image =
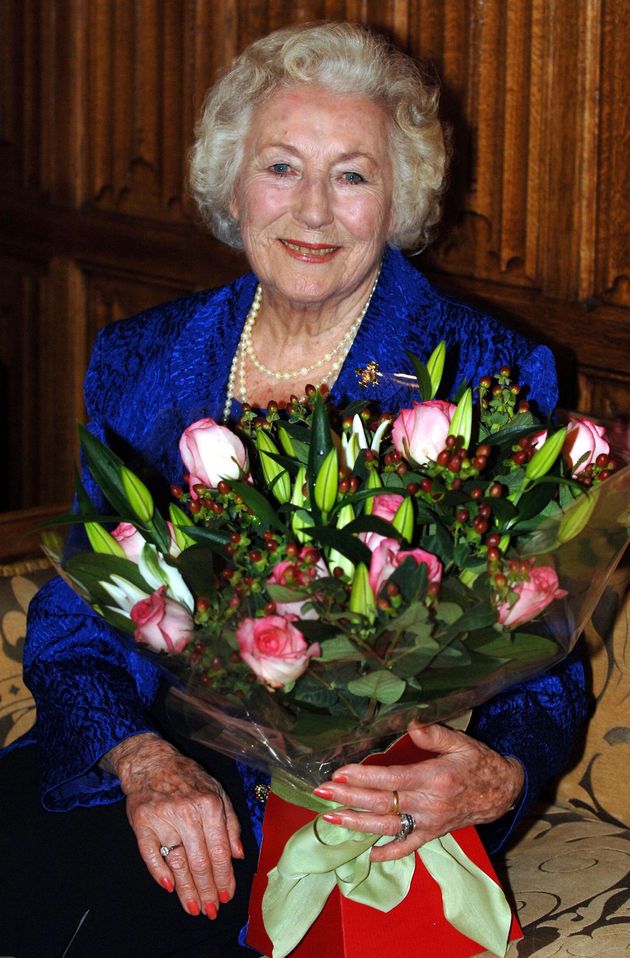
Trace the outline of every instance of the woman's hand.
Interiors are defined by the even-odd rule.
[[[424,726],[411,722],[408,731],[418,748],[434,753],[435,757],[414,764],[389,766],[347,765],[336,771],[331,780],[314,790],[316,795],[351,807],[323,816],[327,820],[354,830],[393,836],[400,831],[401,822],[394,808],[394,790],[398,791],[400,812],[412,814],[417,824],[414,830],[404,841],[396,841],[372,848],[371,857],[373,861],[395,860],[415,851],[426,842],[463,826],[494,821],[510,809],[522,790],[525,772],[517,759],[503,757],[485,745],[464,734],[439,725]]]
[[[229,799],[220,784],[192,760],[181,755],[175,748],[155,734],[145,733],[126,740],[107,753],[104,764],[117,774],[126,797],[126,812],[137,839],[141,856],[154,879],[168,891],[175,889],[184,909],[191,915],[205,914],[215,919],[220,904],[230,900],[236,890],[231,858],[244,858],[240,837],[240,826]],[[165,859],[160,852],[160,846],[176,846]]]

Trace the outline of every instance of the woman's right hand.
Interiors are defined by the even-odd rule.
[[[169,892],[175,889],[185,911],[192,915],[204,914],[215,919],[220,905],[233,897],[236,886],[231,858],[244,858],[244,853],[240,838],[240,825],[229,799],[221,785],[194,761],[180,754],[174,747],[153,733],[144,733],[129,738],[112,749],[104,758],[103,765],[118,776],[125,794],[127,816],[136,836],[141,856],[154,879]],[[161,846],[176,846],[165,859],[160,852]]]

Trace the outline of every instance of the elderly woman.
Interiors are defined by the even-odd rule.
[[[356,371],[374,361],[383,374],[369,398],[391,411],[410,401],[392,374],[410,371],[406,350],[426,359],[438,341],[445,338],[455,359],[450,382],[476,381],[481,373],[508,363],[530,387],[530,400],[547,414],[557,398],[552,355],[469,307],[436,291],[399,251],[424,247],[437,217],[447,158],[434,89],[427,87],[413,62],[382,39],[356,26],[340,23],[280,31],[251,45],[208,96],[192,156],[192,187],[204,217],[218,238],[244,249],[253,271],[223,289],[196,294],[104,328],[97,340],[85,387],[92,430],[124,453],[158,490],[181,478],[176,439],[187,424],[203,415],[236,423],[244,402],[264,407],[270,399],[303,394],[307,383],[328,383],[338,405],[360,395]],[[13,790],[30,774],[32,791],[10,799],[2,818],[23,816],[2,854],[11,918],[0,931],[2,951],[20,956],[185,955],[227,956],[251,953],[237,943],[257,854],[253,837],[263,811],[255,796],[256,773],[208,752],[192,755],[189,743],[174,741],[164,722],[161,682],[154,666],[128,646],[57,578],[41,591],[31,608],[24,672],[37,700],[37,727],[0,765]],[[347,766],[320,786],[319,793],[358,810],[336,816],[351,828],[394,835],[401,825],[391,806],[393,789],[417,826],[406,839],[373,849],[373,858],[396,858],[459,825],[483,824],[489,849],[497,850],[545,782],[566,764],[585,708],[580,664],[569,660],[552,673],[504,694],[475,712],[468,734],[438,727],[411,726],[412,738],[436,757],[405,769]],[[33,743],[38,743],[43,808],[35,808]]]

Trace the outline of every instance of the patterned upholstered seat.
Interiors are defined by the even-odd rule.
[[[573,768],[558,782],[554,795],[524,825],[498,867],[506,888],[511,894],[525,932],[524,940],[510,947],[509,958],[630,958],[630,780],[630,595],[627,588],[629,568],[618,573],[595,614],[586,634],[595,707],[581,755]],[[26,731],[34,720],[34,704],[22,682],[20,662],[26,623],[26,608],[35,591],[51,573],[39,563],[0,567],[5,574],[0,580],[0,747]]]

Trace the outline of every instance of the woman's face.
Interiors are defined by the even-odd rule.
[[[392,170],[389,156],[388,117],[382,107],[358,95],[335,97],[325,87],[296,85],[279,91],[255,111],[245,143],[244,155],[231,212],[240,224],[246,255],[272,303],[297,307],[355,306],[360,310],[373,282],[392,223]]]

